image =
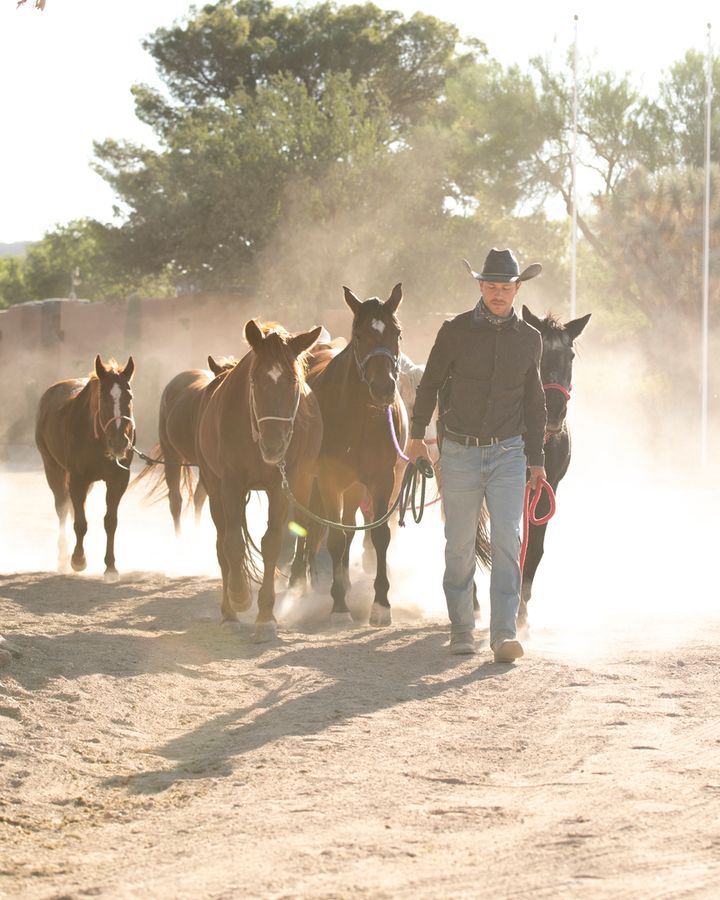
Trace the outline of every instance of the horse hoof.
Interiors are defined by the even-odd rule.
[[[354,625],[354,621],[349,611],[332,611],[330,618],[331,626],[337,628],[346,627]]]
[[[392,624],[391,608],[385,607],[377,603],[374,603],[371,610],[369,624],[375,627],[383,627]]]
[[[76,572],[81,572],[85,570],[87,566],[87,562],[84,556],[78,559],[77,560],[74,556],[71,561],[72,570]]]
[[[255,631],[253,637],[253,642],[257,644],[260,643],[271,642],[277,638],[277,624],[274,622],[265,622],[263,623],[256,623]]]
[[[117,583],[119,580],[119,573],[115,570],[110,571],[106,571],[104,574],[104,583]]]
[[[221,623],[221,628],[228,631],[237,632],[241,631],[242,627],[238,621],[236,620],[224,618]]]

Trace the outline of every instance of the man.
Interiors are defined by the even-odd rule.
[[[446,538],[444,588],[451,626],[450,653],[474,654],[474,616],[472,600],[475,568],[475,539],[484,499],[487,503],[491,530],[490,643],[496,662],[512,662],[523,655],[523,647],[516,638],[516,619],[520,596],[520,528],[527,469],[532,488],[545,477],[543,443],[546,420],[545,398],[540,373],[542,342],[539,332],[517,317],[512,305],[523,282],[541,273],[541,264],[529,265],[521,274],[513,251],[492,248],[479,275],[464,261],[469,271],[479,283],[481,297],[475,308],[444,323],[437,335],[416,394],[408,456],[413,461],[428,454],[423,438],[439,396],[442,486]]]

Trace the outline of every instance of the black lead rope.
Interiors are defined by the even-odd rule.
[[[392,505],[382,517],[370,523],[362,525],[351,525],[333,521],[322,517],[306,507],[297,500],[290,489],[286,474],[284,460],[277,465],[281,475],[283,492],[289,501],[298,509],[315,522],[338,530],[355,532],[370,530],[385,524],[399,506],[401,519],[400,524],[404,525],[404,517],[409,502],[412,506],[413,518],[417,523],[421,520],[424,510],[425,480],[434,476],[430,462],[421,457],[416,464],[408,462],[398,494]],[[418,511],[415,498],[417,484],[418,472],[421,477],[421,497],[420,506]]]

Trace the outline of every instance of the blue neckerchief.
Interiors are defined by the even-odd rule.
[[[510,315],[506,317],[500,317],[493,314],[485,304],[481,297],[474,310],[474,318],[476,322],[485,321],[494,328],[499,329],[503,329],[508,326],[513,325],[518,318],[513,308]]]

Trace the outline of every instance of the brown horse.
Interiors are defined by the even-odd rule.
[[[181,372],[172,378],[161,394],[158,423],[159,442],[150,454],[163,464],[159,472],[151,462],[133,481],[132,485],[144,479],[150,472],[158,471],[147,494],[160,493],[162,482],[166,483],[171,514],[177,538],[181,536],[181,518],[183,503],[183,487],[194,507],[195,524],[198,524],[207,493],[201,480],[194,485],[190,467],[197,464],[195,440],[199,407],[204,389],[216,377],[236,365],[234,358],[222,358],[216,361],[212,356],[208,356],[209,369],[192,369]]]
[[[352,338],[346,348],[314,366],[308,377],[321,408],[323,419],[323,440],[317,465],[317,485],[324,518],[354,526],[357,512],[366,491],[370,498],[375,519],[383,518],[388,509],[395,479],[397,456],[387,417],[388,405],[392,408],[394,426],[401,448],[407,440],[407,419],[404,406],[397,392],[400,328],[396,313],[402,299],[402,288],[398,283],[385,303],[374,297],[361,302],[348,287],[344,288],[345,301],[353,313]],[[332,597],[334,618],[348,619],[346,596],[349,586],[349,551],[353,533],[332,527],[328,536],[328,547],[333,563]],[[374,600],[369,621],[374,625],[386,625],[391,623],[386,558],[391,529],[386,523],[372,529],[372,539],[377,559]],[[320,531],[313,526],[311,555],[319,543]]]
[[[276,636],[274,576],[289,504],[283,489],[281,469],[285,470],[290,490],[300,504],[308,505],[313,469],[322,438],[322,421],[317,401],[304,380],[304,354],[319,337],[321,326],[293,336],[277,325],[261,325],[251,319],[244,328],[251,349],[237,365],[205,386],[201,398],[195,447],[201,476],[209,497],[211,514],[217,530],[217,552],[223,580],[222,613],[224,620],[237,620],[237,612],[248,609],[252,602],[250,582],[253,572],[246,515],[247,494],[253,490],[265,490],[268,497],[268,526],[261,543],[264,571],[258,597],[255,641],[270,640]]]
[[[87,565],[83,545],[87,527],[85,503],[91,483],[102,480],[106,485],[106,512],[104,523],[107,539],[105,559],[105,580],[115,582],[119,576],[115,567],[114,546],[118,505],[128,485],[130,463],[132,459],[135,430],[130,383],[135,369],[132,355],[123,369],[112,360],[106,367],[98,354],[95,360],[95,373],[88,378],[65,380],[52,385],[41,397],[36,418],[36,443],[43,460],[47,481],[53,493],[60,527],[59,544],[59,571],[67,571],[68,553],[65,531],[65,523],[72,504],[76,542],[70,561],[73,571],[83,571]]]

